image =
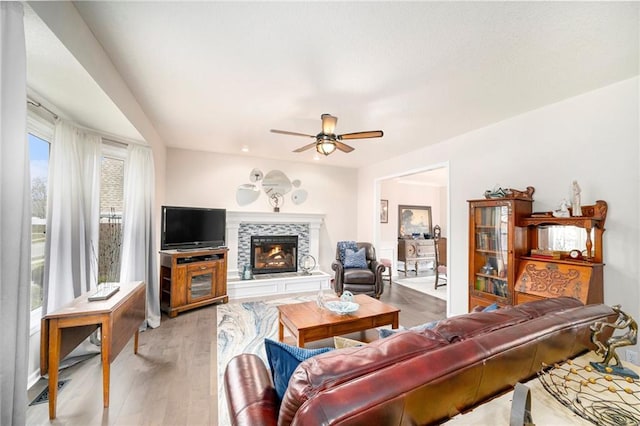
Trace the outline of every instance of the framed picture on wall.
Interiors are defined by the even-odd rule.
[[[381,199],[380,202],[380,223],[388,223],[388,200]]]
[[[421,206],[399,205],[398,208],[398,238],[431,238],[432,234],[432,223],[431,206]]]

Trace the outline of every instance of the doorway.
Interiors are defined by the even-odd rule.
[[[423,169],[413,170],[377,179],[375,184],[376,202],[379,206],[380,219],[375,225],[375,241],[378,257],[391,260],[392,280],[405,279],[404,273],[398,271],[398,249],[399,225],[398,210],[399,206],[419,206],[430,207],[432,228],[438,225],[441,231],[441,236],[446,240],[449,234],[449,168],[448,163],[429,166]],[[439,288],[438,294],[440,298],[444,297],[449,301],[449,285]],[[449,246],[447,245],[445,253],[441,253],[440,258],[448,259]],[[407,278],[416,277],[416,271],[408,272]],[[426,274],[418,271],[417,275],[422,276]],[[425,292],[429,291],[426,286],[422,286]],[[430,284],[429,289],[435,289],[434,285]],[[420,267],[419,271],[425,271],[425,267]],[[411,287],[417,289],[421,287],[417,285]],[[433,269],[426,268],[433,272]]]

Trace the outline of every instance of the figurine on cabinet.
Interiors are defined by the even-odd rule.
[[[581,201],[581,189],[576,180],[574,180],[572,184],[572,192],[573,196],[572,201],[572,216],[582,216]]]
[[[570,217],[569,206],[569,204],[566,199],[563,199],[560,204],[559,208],[560,209],[554,210],[553,215],[555,217]]]

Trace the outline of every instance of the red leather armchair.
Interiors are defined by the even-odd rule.
[[[366,294],[375,298],[379,298],[383,292],[384,287],[383,282],[382,275],[385,270],[385,266],[377,260],[374,246],[370,243],[364,242],[356,242],[357,249],[365,248],[367,268],[345,268],[342,262],[341,257],[340,249],[336,247],[336,258],[331,265],[335,275],[332,285],[335,292],[340,295],[345,291],[349,291],[354,294]]]

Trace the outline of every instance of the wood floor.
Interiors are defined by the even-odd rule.
[[[138,355],[133,355],[133,338],[111,365],[110,406],[107,410],[102,408],[102,371],[99,355],[60,372],[60,379],[72,379],[57,396],[57,418],[51,423],[48,418],[48,403],[29,406],[27,412],[27,425],[76,425],[80,426],[103,425],[217,425],[216,310],[215,305],[183,313],[173,319],[163,316],[160,327],[140,333]],[[445,317],[446,302],[399,285],[387,285],[380,300],[401,308],[400,324],[408,327]],[[44,378],[29,390],[29,401],[33,400],[48,384]]]

